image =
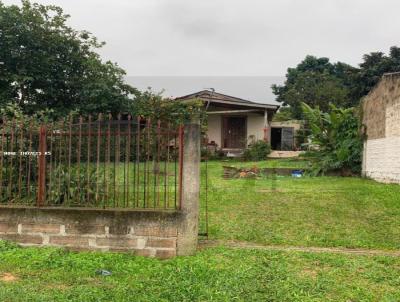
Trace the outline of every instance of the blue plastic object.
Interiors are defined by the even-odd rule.
[[[292,173],[292,177],[302,177],[303,175],[303,171],[301,170],[293,170]]]

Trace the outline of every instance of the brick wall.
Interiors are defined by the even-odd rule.
[[[25,246],[58,246],[78,250],[120,251],[131,252],[137,255],[162,258],[170,258],[178,254],[179,241],[182,240],[181,227],[184,215],[178,211],[144,211],[122,210],[74,209],[46,208],[0,207],[0,238],[13,241]]]
[[[363,165],[363,175],[382,182],[400,183],[400,73],[384,75],[379,83],[369,94],[363,101],[363,123],[366,128],[367,139],[364,144]]]

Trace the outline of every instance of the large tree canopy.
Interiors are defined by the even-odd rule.
[[[400,72],[400,48],[393,45],[390,49],[388,56],[381,52],[374,52],[367,54],[363,56],[363,61],[360,65],[360,70],[356,78],[356,83],[357,91],[358,95],[363,96],[367,94],[377,83],[381,77],[384,73],[395,72]]]
[[[284,85],[273,85],[272,88],[275,95],[277,95],[277,101],[282,102],[284,106],[290,106],[294,118],[302,119],[302,112],[301,103],[305,103],[313,107],[318,106],[324,111],[329,110],[329,102],[340,107],[353,105],[355,101],[352,97],[352,82],[350,79],[358,70],[344,63],[332,64],[328,58],[319,58],[312,56],[308,56],[295,68],[289,68],[287,72],[286,79]]]
[[[294,118],[302,118],[301,102],[303,102],[313,107],[317,106],[323,111],[328,111],[330,103],[338,107],[342,107],[346,108],[358,105],[361,98],[367,94],[376,84],[384,73],[400,71],[400,47],[391,47],[389,55],[379,52],[373,52],[363,56],[363,62],[356,68],[341,62],[331,63],[328,58],[319,58],[312,56],[308,56],[299,64],[294,68],[288,68],[284,85],[272,85],[273,93],[277,96],[277,101],[282,102],[284,106],[289,105]]]
[[[118,112],[129,108],[132,96],[138,94],[137,90],[123,82],[125,71],[112,62],[103,62],[95,50],[103,45],[96,40],[91,34],[85,31],[77,31],[67,26],[68,15],[64,14],[62,8],[55,6],[46,6],[23,1],[21,7],[13,5],[7,6],[0,1],[0,106],[4,107],[7,104],[17,104],[25,114],[30,114],[51,108],[55,117],[64,115],[74,110],[84,113],[103,112]]]

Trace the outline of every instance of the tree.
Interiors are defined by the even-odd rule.
[[[331,103],[343,108],[357,106],[361,98],[367,94],[378,82],[383,74],[391,72],[400,72],[400,48],[396,46],[392,46],[388,55],[386,55],[382,52],[372,52],[363,56],[363,60],[358,69],[340,61],[334,64],[330,63],[328,58],[319,58],[312,56],[308,56],[299,64],[294,68],[288,68],[284,85],[272,85],[273,93],[277,96],[277,101],[281,102],[285,105],[289,105],[291,111],[295,118],[302,118],[301,102],[314,106],[318,105],[325,112]]]
[[[130,105],[134,96],[140,95],[136,89],[124,83],[124,70],[114,63],[108,62],[103,62],[95,51],[103,45],[87,31],[77,31],[66,25],[68,17],[59,6],[34,4],[26,0],[22,0],[21,8],[15,5],[5,6],[0,0],[0,63],[0,107],[10,103],[18,105],[25,114],[31,115],[36,112],[51,108],[54,117],[64,116],[73,110],[83,113],[108,112],[117,112],[126,110]]]
[[[392,46],[389,51],[389,55],[386,55],[382,52],[372,52],[363,56],[363,61],[360,65],[360,70],[355,79],[355,85],[357,88],[356,92],[360,98],[361,97],[367,94],[378,82],[384,73],[395,72],[400,72],[400,48],[396,46]]]
[[[312,56],[307,56],[303,61],[294,68],[289,68],[286,75],[286,80],[284,85],[272,85],[273,92],[277,97],[277,102],[282,102],[284,106],[288,105],[291,109],[293,117],[299,119],[303,119],[303,112],[301,107],[301,103],[305,103],[313,107],[318,106],[325,111],[329,108],[329,102],[338,106],[351,106],[356,102],[352,97],[353,82],[352,78],[358,70],[346,64],[341,62],[334,64],[330,63],[329,58],[319,58]]]
[[[281,122],[284,121],[288,121],[293,119],[292,112],[290,107],[280,107],[278,112],[273,116],[273,121]]]

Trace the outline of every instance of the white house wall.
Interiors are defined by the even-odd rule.
[[[254,136],[256,140],[260,140],[264,139],[264,116],[259,114],[254,114],[248,113],[250,114],[243,114],[243,116],[247,116],[247,138],[252,135]],[[220,148],[222,145],[222,115],[213,115],[209,114],[208,117],[208,129],[207,133],[209,142],[214,141]]]
[[[213,141],[219,146],[217,147],[221,147],[221,132],[222,126],[221,115],[208,115],[208,129],[207,133],[209,142]]]
[[[259,114],[248,114],[247,117],[247,138],[251,137],[249,136],[254,136],[256,140],[263,140],[264,138],[264,116]]]

